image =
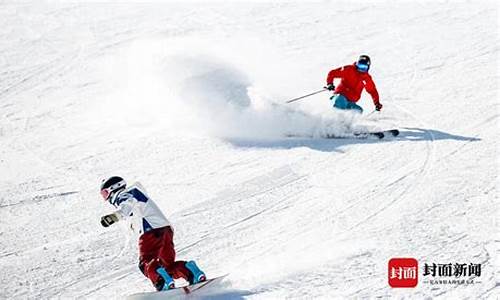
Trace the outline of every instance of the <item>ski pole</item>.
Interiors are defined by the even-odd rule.
[[[325,88],[323,88],[323,89],[306,95],[299,97],[291,99],[285,102],[288,103],[294,102],[307,97],[323,92],[328,90]]]

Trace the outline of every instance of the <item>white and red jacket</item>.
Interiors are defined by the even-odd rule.
[[[136,234],[141,235],[153,229],[169,226],[172,226],[156,204],[147,194],[143,186],[137,182],[125,189],[113,195],[110,201],[118,209],[115,213],[119,220],[128,219],[131,224],[131,228]]]

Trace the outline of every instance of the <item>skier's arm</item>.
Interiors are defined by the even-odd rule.
[[[365,88],[367,92],[371,95],[373,102],[377,110],[380,110],[382,107],[379,100],[379,95],[376,87],[375,84],[372,79],[371,76],[367,76],[367,78],[365,81]]]
[[[342,77],[344,71],[344,67],[339,67],[341,68],[334,69],[329,72],[326,80],[327,86],[331,84],[333,84],[333,80],[334,78],[338,78]]]

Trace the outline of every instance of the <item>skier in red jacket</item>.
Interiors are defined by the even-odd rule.
[[[379,95],[374,82],[368,72],[370,67],[371,62],[369,56],[365,55],[361,55],[358,60],[358,61],[351,65],[347,65],[330,71],[327,77],[327,84],[326,88],[329,90],[334,91],[334,95],[330,99],[332,102],[334,107],[341,109],[356,110],[362,113],[363,109],[355,103],[360,99],[360,97],[364,87],[371,96],[376,110],[379,111],[382,109],[382,105],[379,101]],[[340,84],[335,88],[333,82],[334,78],[340,78],[341,80]]]

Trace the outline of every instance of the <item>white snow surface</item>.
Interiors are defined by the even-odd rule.
[[[229,273],[227,286],[216,299],[349,298],[498,298],[500,289],[498,198],[499,174],[499,27],[498,4],[492,1],[353,2],[201,3],[118,3],[78,2],[14,3],[7,0],[0,5],[0,299],[88,298],[109,299],[154,289],[137,268],[137,245],[123,224],[104,229],[99,223],[99,217],[114,210],[99,197],[98,187],[102,178],[115,174],[143,184],[175,226],[175,242],[179,259],[195,259],[210,277]],[[350,64],[364,52],[372,57],[371,73],[377,85],[384,108],[381,113],[369,115],[370,128],[398,126],[402,132],[399,138],[383,140],[321,140],[320,134],[346,132],[345,124],[359,126],[368,120],[331,110],[327,92],[287,105],[286,100],[321,89],[330,68]],[[432,285],[421,281],[415,289],[392,289],[387,283],[387,262],[392,257],[414,257],[421,263],[482,263],[482,273],[474,285]],[[374,107],[366,92],[360,102],[368,116]],[[286,134],[305,136],[287,139]]]

